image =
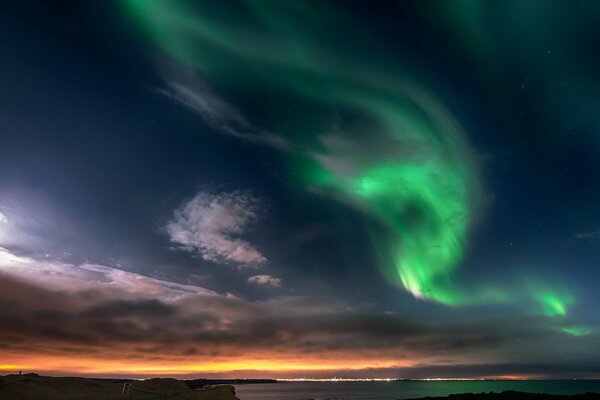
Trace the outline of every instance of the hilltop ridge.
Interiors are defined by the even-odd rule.
[[[23,375],[9,375],[0,377],[0,398],[4,400],[109,400],[115,399],[148,400],[239,400],[236,396],[234,387],[230,385],[199,385],[192,387],[185,381],[169,378],[155,378],[143,380],[83,378],[71,377],[48,377],[35,374],[27,374]]]

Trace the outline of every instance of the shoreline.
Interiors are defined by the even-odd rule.
[[[250,385],[280,383],[319,383],[380,382],[376,380],[329,380],[325,381],[260,379],[196,379],[180,380],[173,378],[151,378],[143,380],[112,378],[54,377],[31,374],[0,376],[0,397],[4,400],[109,400],[125,398],[135,400],[170,399],[178,400],[243,400],[236,391],[235,385]],[[471,392],[451,394],[444,396],[432,396],[410,397],[410,400],[523,400],[527,399],[540,400],[585,400],[600,399],[600,393],[590,392],[575,394],[551,394],[512,390],[504,390],[475,393]],[[425,383],[432,382],[459,382],[455,380],[412,380],[399,379],[385,381],[387,382]],[[307,400],[314,400],[322,398],[313,394],[301,397]],[[332,394],[325,397],[330,400],[345,398]],[[531,380],[538,381],[559,382],[565,380]],[[513,380],[487,380],[492,382]],[[271,397],[264,396],[269,399],[275,399],[271,393]],[[599,381],[590,379],[581,381]]]

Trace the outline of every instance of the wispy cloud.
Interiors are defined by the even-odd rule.
[[[274,287],[280,287],[282,282],[283,281],[279,278],[268,275],[255,275],[250,277],[246,280],[250,283],[260,285],[266,285]]]
[[[248,191],[235,191],[216,194],[206,192],[199,192],[195,197],[188,201],[175,211],[173,219],[168,223],[166,228],[172,242],[178,244],[182,249],[199,254],[202,259],[218,263],[235,263],[245,265],[257,265],[265,263],[267,259],[261,252],[248,242],[238,237],[255,227],[264,209],[261,200]]]
[[[1,211],[0,213],[0,224],[4,224],[8,223],[8,219]]]
[[[21,279],[35,285],[40,285],[51,290],[68,290],[74,288],[91,292],[101,292],[109,296],[138,298],[143,297],[156,298],[166,302],[188,294],[217,295],[214,291],[193,285],[187,285],[165,281],[107,266],[95,264],[75,264],[46,259],[38,259],[27,256],[18,255],[0,246],[0,273],[7,274],[14,278]]]
[[[202,81],[191,74],[179,70],[169,72],[166,77],[166,88],[158,90],[163,94],[200,115],[206,123],[218,131],[245,141],[262,144],[281,149],[289,147],[287,141],[281,136],[257,128],[244,117],[240,111],[219,96]]]
[[[582,232],[574,233],[573,237],[574,239],[579,240],[591,242],[600,242],[600,230],[597,231]]]

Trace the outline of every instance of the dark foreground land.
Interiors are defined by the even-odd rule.
[[[190,385],[185,381],[175,379],[159,378],[144,380],[102,379],[61,377],[45,377],[32,374],[14,375],[0,376],[0,399],[5,400],[111,400],[115,399],[124,400],[237,400],[233,385]]]
[[[0,400],[117,400],[239,400],[236,396],[233,384],[262,383],[274,383],[274,380],[209,380],[205,379],[187,380],[181,380],[166,378],[156,378],[144,380],[82,378],[62,377],[46,377],[33,374],[0,376]],[[500,393],[477,393],[455,394],[445,397],[425,397],[417,400],[592,400],[600,399],[600,393],[588,393],[576,395],[558,395],[536,394],[512,391],[507,391]]]
[[[476,393],[454,394],[444,397],[427,397],[411,400],[592,400],[596,400],[600,399],[600,393],[588,393],[573,395],[561,395],[539,394],[529,393],[514,391],[506,391],[499,393]]]

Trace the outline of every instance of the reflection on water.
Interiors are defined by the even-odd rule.
[[[573,394],[589,392],[595,392],[600,393],[600,380],[564,380],[562,381],[403,381],[381,382],[290,382],[267,384],[236,385],[236,393],[241,400],[305,400],[310,399],[319,400],[332,399],[355,400],[391,400],[417,398],[428,396],[446,396],[453,393],[463,393],[500,392],[508,390],[514,390],[535,393],[562,394]]]

